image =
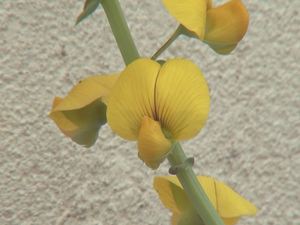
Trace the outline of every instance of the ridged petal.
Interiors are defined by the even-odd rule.
[[[223,220],[226,225],[233,225],[239,220],[241,216],[246,215],[255,215],[257,211],[256,207],[235,192],[230,188],[223,183],[217,180],[210,177],[201,176],[197,176],[198,180],[212,203]],[[188,203],[184,203],[183,206],[180,206],[178,201],[176,202],[174,198],[172,186],[173,184],[182,190],[182,193],[177,191],[176,196],[185,194],[181,185],[177,178],[173,176],[163,176],[161,177],[155,177],[154,180],[153,185],[165,207],[172,210],[174,213],[172,219],[172,224],[176,224],[180,219],[184,211],[180,208],[185,206]]]
[[[106,103],[112,89],[120,74],[115,74],[111,75],[92,76],[84,79],[75,86],[69,93],[51,112],[58,111],[63,111],[70,110],[79,109],[102,97],[102,102]]]
[[[203,0],[162,0],[163,3],[166,8],[173,17],[181,24],[187,29],[193,32],[197,35],[200,40],[203,40],[205,33],[206,13],[208,2],[212,7],[211,1]]]
[[[254,215],[258,212],[255,206],[232,190],[232,189],[220,181],[210,177],[201,176],[197,176],[198,179],[204,190],[212,203],[217,210],[220,216],[228,223],[225,224],[230,224],[233,222],[238,220],[241,216],[246,215]]]
[[[255,215],[257,212],[257,208],[252,204],[248,201],[239,195],[226,185],[218,180],[214,179],[215,183],[215,190],[217,198],[217,209],[220,216],[224,218],[228,218],[239,217],[243,215]]]
[[[163,129],[165,129],[171,133],[174,140],[179,141],[191,138],[198,134],[206,122],[209,111],[210,100],[208,87],[204,77],[199,68],[189,60],[181,59],[170,59],[162,67],[157,78],[155,98],[156,100],[156,120],[160,121]]]
[[[149,59],[138,59],[127,66],[121,74],[112,91],[108,102],[107,119],[109,125],[114,132],[123,138],[129,140],[137,140],[139,133],[143,117],[147,116],[154,119],[154,90],[156,78],[160,68],[159,64]]]
[[[214,8],[207,11],[206,26],[204,41],[206,43],[217,52],[221,54],[227,54],[231,52],[235,48],[237,44],[244,36],[247,30],[249,22],[249,16],[246,8],[240,0],[232,0],[218,7]]]
[[[217,207],[217,198],[214,187],[214,179],[210,177],[202,176],[197,176],[198,179],[203,189],[209,198],[212,204],[216,209]]]
[[[163,133],[162,132],[160,123],[146,116],[144,116],[142,120],[142,122],[138,138],[138,150],[140,155],[147,166],[153,169],[157,169],[162,161],[165,159],[161,158],[169,151],[170,151],[172,147],[172,143],[167,139],[165,137]],[[157,159],[160,158],[159,162]]]
[[[174,198],[171,186],[171,183],[181,187],[181,186],[177,178],[176,177],[168,176],[156,176],[155,178],[154,176],[153,186],[157,193],[158,193],[159,197],[163,204],[164,204],[165,208],[169,209],[178,214],[182,214],[184,212],[181,212],[176,203]]]

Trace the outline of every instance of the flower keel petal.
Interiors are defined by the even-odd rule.
[[[247,30],[249,22],[249,16],[246,8],[240,0],[232,0],[218,7],[211,9],[207,11],[206,27],[206,31],[204,41],[206,43],[218,53],[221,54],[227,54],[231,52],[235,48],[238,43],[244,36]]]
[[[162,156],[167,154],[172,147],[172,143],[164,137],[164,135],[161,130],[161,126],[159,122],[155,121],[150,118],[146,116],[144,116],[142,120],[141,128],[139,133],[138,140],[138,150],[141,157],[147,166],[153,169],[157,169],[162,161],[166,158]]]

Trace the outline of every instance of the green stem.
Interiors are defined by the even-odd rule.
[[[176,175],[183,187],[186,193],[191,201],[197,212],[205,224],[206,225],[224,225],[222,220],[212,204],[204,191],[197,178],[192,168],[189,165],[187,168],[179,170],[179,171]],[[180,143],[176,142],[174,148],[167,158],[172,166],[176,166],[182,164],[187,158],[180,144]]]
[[[176,38],[182,34],[182,27],[180,24],[172,35],[167,41],[168,42],[165,42],[163,46],[160,47],[151,58],[152,60],[156,60],[176,39]]]
[[[140,57],[133,40],[125,19],[118,0],[100,0],[101,4],[104,9],[124,61],[127,66],[129,64]],[[222,220],[216,211],[205,193],[198,180],[192,168],[189,165],[187,168],[179,170],[177,176],[187,194],[196,210],[206,225],[224,225]],[[182,164],[186,159],[186,157],[179,143],[176,143],[174,148],[170,154],[169,153],[168,159],[171,165],[174,166]],[[180,24],[179,26],[171,37],[152,57],[154,61],[180,34],[184,33]]]
[[[118,0],[100,0],[102,6],[105,12],[116,40],[124,61],[126,65],[130,64],[133,61],[139,58],[140,58],[139,54],[135,45],[124,16]]]

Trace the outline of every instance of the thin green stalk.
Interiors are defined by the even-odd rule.
[[[197,212],[205,224],[206,225],[224,225],[222,220],[207,196],[197,178],[191,166],[187,167],[179,170],[179,171],[176,175],[183,187],[186,193],[191,201]],[[180,144],[181,143],[176,142],[174,148],[167,158],[172,166],[177,166],[182,164],[187,158]]]
[[[117,43],[125,63],[127,65],[140,57],[126,22],[118,0],[100,0],[101,4],[104,9],[110,24]],[[221,219],[209,200],[197,179],[195,174],[191,167],[189,166],[184,169],[180,169],[177,176],[183,187],[199,215],[206,225],[225,225]],[[171,165],[174,166],[182,164],[186,159],[186,157],[179,143],[176,143],[172,153],[169,154],[168,159]],[[153,55],[152,59],[156,59],[182,32],[182,26],[180,25],[168,41]]]
[[[100,0],[102,6],[105,12],[116,40],[124,61],[126,65],[130,64],[133,61],[139,58],[140,58],[139,54],[135,45],[124,16],[118,0]]]
[[[151,58],[152,60],[156,60],[176,39],[176,38],[182,34],[182,27],[180,24],[172,35],[167,41],[168,42],[165,42],[163,46],[160,47]]]

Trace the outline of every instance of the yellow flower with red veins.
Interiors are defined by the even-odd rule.
[[[223,183],[213,178],[204,176],[197,176],[200,183],[211,202],[226,225],[235,225],[241,217],[245,215],[250,215],[254,216],[257,212],[257,208],[255,206],[235,192],[229,187]],[[187,225],[194,224],[192,225],[203,224],[202,220],[197,213],[179,181],[176,176],[164,176],[160,177],[154,177],[153,186],[157,192],[160,199],[166,208],[170,209],[173,213],[172,218],[172,225]]]
[[[240,0],[231,0],[218,7],[214,8],[211,0],[161,0],[167,9],[179,23],[192,33],[191,37],[196,37],[208,45],[215,51],[220,54],[229,54],[243,38],[247,30],[249,22],[249,17],[247,9]]]
[[[106,106],[108,98],[113,87],[120,74],[112,74],[114,75],[100,76],[92,76],[84,79],[75,86],[65,98],[55,97],[51,111],[49,116],[63,133],[77,143],[86,147],[89,147],[93,145],[97,139],[100,128],[106,123],[106,112],[107,106]]]
[[[149,168],[157,169],[162,161],[166,158],[168,153],[172,148],[174,142],[185,140],[193,137],[198,134],[206,122],[208,116],[210,101],[208,88],[204,77],[199,68],[190,61],[183,59],[172,59],[165,62],[162,66],[158,63],[149,59],[137,59],[127,66],[121,74],[114,86],[108,101],[107,110],[107,120],[109,125],[114,132],[125,139],[138,141],[138,150],[139,156]]]

